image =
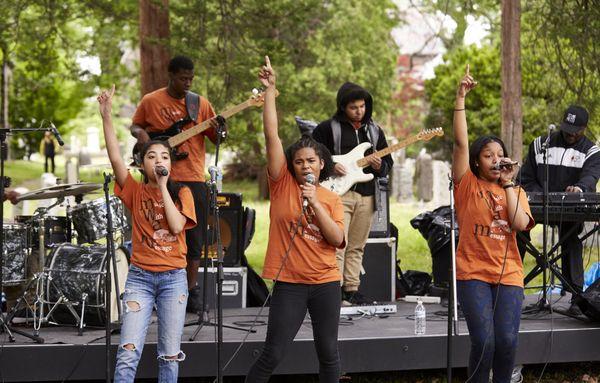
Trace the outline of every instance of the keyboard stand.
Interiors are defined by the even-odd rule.
[[[564,290],[570,291],[573,295],[579,295],[582,291],[577,290],[567,282],[556,264],[562,256],[562,252],[558,253],[559,248],[566,239],[573,235],[579,235],[576,233],[577,225],[584,222],[575,222],[564,237],[553,246],[548,253],[548,264],[546,265],[543,258],[543,254],[535,247],[528,238],[520,232],[516,234],[526,243],[526,249],[536,260],[537,264],[527,275],[524,280],[525,286],[541,273],[542,273],[545,267],[561,281]],[[586,233],[581,239],[582,242],[600,230],[600,225],[596,224],[593,229]]]

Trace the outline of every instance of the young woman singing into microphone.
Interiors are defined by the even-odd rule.
[[[106,146],[116,180],[115,193],[131,212],[133,221],[131,264],[123,295],[124,306],[120,340],[114,378],[114,382],[133,382],[153,309],[156,304],[158,320],[158,346],[159,382],[177,382],[178,364],[185,359],[185,355],[180,349],[188,293],[186,274],[186,246],[185,231],[196,224],[195,210],[191,192],[188,188],[169,180],[171,165],[171,147],[164,141],[150,141],[144,145],[141,154],[143,160],[144,182],[136,182],[128,171],[119,151],[119,144],[112,124],[111,110],[114,85],[110,91],[104,91],[97,97],[102,118]]]
[[[336,262],[335,249],[344,246],[343,209],[340,198],[334,193],[319,186],[317,182],[327,178],[332,164],[331,157],[327,149],[309,137],[303,137],[284,151],[278,132],[278,127],[275,98],[276,88],[276,76],[267,56],[266,64],[259,73],[259,79],[266,88],[263,118],[266,143],[270,197],[270,217],[269,240],[262,277],[275,280],[269,312],[267,335],[264,348],[259,358],[250,369],[246,381],[250,383],[267,382],[272,372],[282,359],[286,349],[292,342],[304,320],[307,310],[310,314],[315,345],[319,361],[319,379],[321,383],[339,382],[340,368],[337,341],[341,297],[340,282],[341,278]],[[315,180],[314,185],[305,181],[313,174]]]
[[[523,293],[523,267],[516,243],[516,232],[531,228],[534,224],[525,192],[513,183],[516,167],[509,158],[504,144],[498,137],[489,135],[477,138],[469,148],[465,104],[465,97],[477,84],[470,75],[468,67],[456,93],[453,128],[454,134],[452,172],[455,185],[456,211],[460,232],[456,261],[457,287],[458,298],[468,326],[471,343],[469,363],[469,383],[488,383],[489,371],[493,368],[493,383],[510,383],[516,351]]]

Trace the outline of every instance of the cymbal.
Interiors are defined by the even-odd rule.
[[[16,198],[17,201],[28,200],[35,200],[55,198],[85,194],[101,188],[102,184],[92,183],[76,183],[72,184],[62,184],[48,187],[32,191],[21,195]]]

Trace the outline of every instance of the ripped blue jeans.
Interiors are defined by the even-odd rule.
[[[125,287],[123,298],[123,320],[114,377],[114,382],[134,382],[136,371],[142,352],[154,305],[156,305],[158,321],[158,363],[159,367],[158,382],[177,382],[178,372],[178,364],[185,359],[185,354],[181,351],[180,346],[184,323],[188,294],[186,274],[186,269],[177,269],[164,272],[152,272],[144,270],[131,264]]]

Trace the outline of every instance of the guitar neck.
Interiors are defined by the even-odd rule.
[[[402,141],[388,147],[379,151],[374,152],[372,155],[380,158],[387,155],[392,153],[413,143],[419,141],[419,135],[414,135]],[[358,166],[362,167],[366,167],[369,165],[365,157],[364,157],[357,161]]]
[[[171,147],[175,147],[194,136],[199,134],[205,131],[210,128],[210,121],[216,117],[212,118],[204,121],[197,125],[196,125],[189,129],[185,130],[178,134],[168,139],[168,141]],[[231,108],[219,114],[226,119],[251,106],[254,101],[252,100],[248,100]]]

